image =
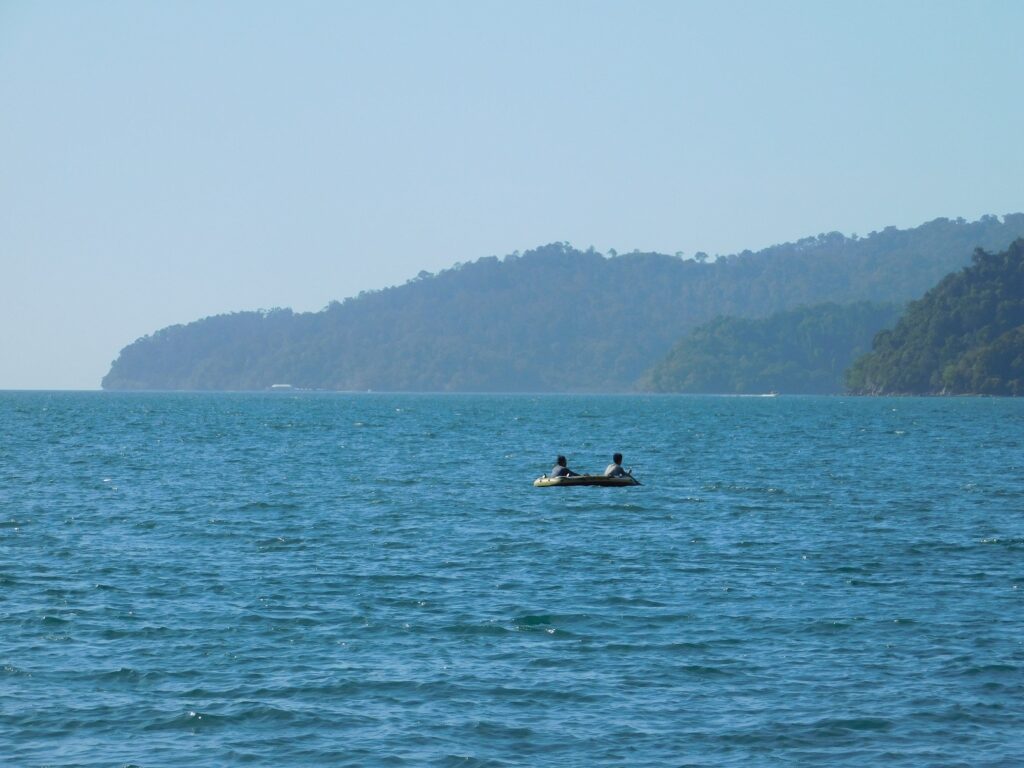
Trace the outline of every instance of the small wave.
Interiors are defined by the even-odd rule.
[[[492,721],[480,721],[473,726],[473,730],[476,734],[487,737],[514,738],[526,740],[530,739],[534,734],[532,729],[525,727],[515,727]]]
[[[723,644],[720,640],[714,643],[699,641],[677,641],[665,643],[637,643],[615,642],[601,646],[602,651],[630,653],[661,653],[666,652],[683,654],[698,651],[706,651]]]
[[[889,581],[865,579],[848,579],[846,582],[849,586],[856,587],[887,588],[903,582],[895,580]]]
[[[145,674],[131,668],[122,667],[115,670],[111,670],[95,674],[94,678],[99,681],[110,682],[138,682],[144,678]]]
[[[515,630],[529,632],[541,632],[564,639],[568,637],[575,636],[574,633],[560,625],[587,618],[583,615],[527,614],[513,619],[512,624]]]
[[[702,490],[711,491],[726,491],[736,493],[778,495],[787,495],[788,493],[785,489],[775,486],[763,486],[728,483],[718,481],[702,485]]]
[[[248,702],[243,704],[233,704],[231,713],[215,713],[196,710],[188,710],[181,714],[147,725],[145,730],[170,730],[187,729],[191,731],[214,728],[221,728],[239,723],[258,724],[267,727],[294,722],[300,715],[290,710],[263,703]]]
[[[255,500],[244,504],[238,507],[238,511],[244,512],[263,511],[279,511],[296,510],[301,508],[300,504],[292,502],[271,502],[259,500]]]
[[[103,629],[100,633],[100,637],[107,640],[119,640],[128,638],[135,639],[152,639],[176,635],[178,631],[169,627],[156,625],[133,627],[127,630],[118,628],[109,628]]]
[[[885,718],[868,716],[849,718],[826,718],[811,724],[811,728],[818,735],[839,735],[852,731],[889,731],[893,726],[893,721]]]
[[[485,758],[475,757],[468,755],[460,755],[448,754],[439,764],[448,768],[504,768],[508,766],[516,766],[521,764],[519,763],[509,762],[495,758]]]
[[[526,687],[507,685],[499,685],[488,690],[489,694],[497,698],[513,700],[527,701],[533,703],[546,702],[570,702],[577,703],[587,701],[600,701],[602,697],[590,693],[582,689],[576,690],[570,690],[543,685],[539,685],[532,687]]]
[[[973,545],[962,543],[957,543],[942,541],[925,541],[921,542],[915,542],[907,547],[907,551],[912,554],[939,554],[954,555],[968,551]]]
[[[215,727],[224,725],[230,722],[231,718],[225,716],[202,712],[195,710],[190,710],[167,719],[145,725],[143,729],[148,731],[159,730],[175,730],[183,728],[192,729],[200,727]]]
[[[837,574],[858,574],[869,573],[878,567],[878,564],[852,565],[843,565],[836,565],[831,567],[831,572]]]
[[[545,614],[527,614],[513,619],[514,623],[518,626],[543,626],[552,624],[554,620],[553,615]]]
[[[283,537],[271,537],[273,538],[263,539],[257,542],[257,549],[260,551],[300,551],[306,549],[306,542],[302,539],[290,539]]]
[[[979,544],[1001,546],[1014,548],[1017,547],[1024,546],[1024,537],[1015,537],[1005,538],[993,537],[991,538],[985,538],[980,540]]]
[[[805,632],[813,634],[831,634],[841,632],[850,629],[853,625],[848,622],[836,620],[818,620],[804,627]]]
[[[614,596],[609,596],[602,601],[604,604],[618,606],[654,607],[657,608],[664,607],[668,604],[663,602],[640,597]]]
[[[677,668],[680,672],[700,678],[713,678],[734,677],[737,673],[731,670],[721,667],[706,665],[693,664],[681,666]]]
[[[967,677],[986,676],[991,675],[995,676],[1008,675],[1016,675],[1020,670],[1019,666],[1003,663],[992,663],[987,664],[971,666],[961,672],[962,676]]]
[[[460,623],[443,626],[442,631],[460,636],[497,636],[506,635],[513,631],[506,627],[495,623],[476,624]]]

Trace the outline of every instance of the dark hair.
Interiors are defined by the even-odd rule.
[[[565,466],[566,464],[566,459],[563,455],[559,455],[556,460],[556,464],[561,466]]]
[[[620,453],[615,453],[613,456],[613,462],[616,464],[621,464],[622,460],[622,454]]]

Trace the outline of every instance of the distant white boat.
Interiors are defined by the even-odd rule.
[[[290,390],[294,387],[290,384],[272,384],[270,388],[272,390]]]

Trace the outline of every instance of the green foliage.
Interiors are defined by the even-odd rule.
[[[892,331],[880,333],[874,340],[872,352],[858,359],[848,372],[847,383],[851,391],[864,394],[894,394],[898,393],[1024,395],[1024,239],[1019,239],[1002,253],[992,254],[980,249],[975,252],[972,265],[945,278],[919,301],[914,301]]]
[[[763,319],[719,318],[697,328],[675,346],[664,360],[652,369],[641,384],[641,388],[659,392],[746,394],[771,392],[807,394],[831,394],[843,391],[843,373],[855,356],[867,350],[875,333],[896,321],[900,310],[898,305],[861,302],[849,305],[830,303],[777,313]]]
[[[939,219],[912,230],[888,229],[857,240],[833,233],[705,262],[652,253],[634,253],[610,258],[557,243],[501,259],[489,257],[432,275],[423,273],[402,286],[362,294],[311,314],[283,310],[229,314],[161,330],[124,348],[102,383],[107,389],[184,389],[217,390],[264,389],[275,383],[321,389],[415,391],[614,391],[627,389],[685,333],[719,315],[759,317],[801,305],[865,300],[899,302],[918,296],[944,274],[963,265],[976,245],[1001,248],[1024,233],[1024,213],[970,222]]]

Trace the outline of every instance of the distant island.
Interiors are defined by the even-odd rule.
[[[872,351],[857,360],[848,372],[847,381],[851,392],[863,394],[955,394],[1024,395],[1024,239],[1013,242],[1004,252],[992,254],[980,249],[975,252],[972,265],[946,277],[920,300],[911,303],[906,313],[891,331],[883,331],[875,338]]]
[[[920,296],[946,274],[967,264],[975,247],[999,251],[1024,234],[1024,213],[971,221],[938,219],[906,231],[890,227],[862,238],[834,232],[764,249],[711,259],[701,252],[693,258],[641,252],[610,256],[557,243],[502,258],[488,257],[432,275],[424,272],[404,285],[362,294],[313,313],[295,313],[286,308],[219,315],[159,330],[124,347],[101,384],[107,390],[266,390],[281,382],[305,389],[400,391],[630,391],[686,334],[718,317],[764,318],[804,306],[869,302],[901,305]]]
[[[698,327],[681,340],[642,380],[640,389],[659,392],[738,394],[775,393],[798,394],[836,394],[844,391],[844,375],[854,358],[869,350],[875,333],[894,324],[902,311],[903,305],[859,302],[846,305],[830,303],[780,312],[763,319],[724,317]]]

